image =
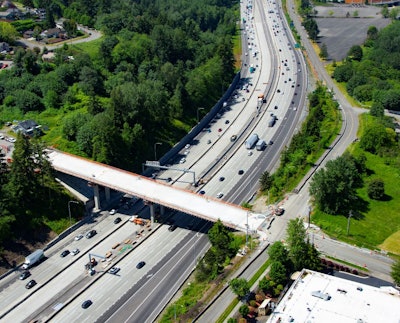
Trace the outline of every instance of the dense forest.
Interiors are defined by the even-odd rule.
[[[55,62],[43,62],[40,57],[46,50],[17,48],[13,60],[13,68],[0,72],[0,121],[34,119],[44,126],[46,143],[95,160],[131,170],[138,170],[141,163],[152,156],[153,142],[163,142],[160,153],[177,142],[196,122],[196,112],[199,107],[207,109],[213,106],[232,81],[234,74],[233,37],[237,34],[238,1],[218,0],[167,0],[159,1],[139,0],[111,1],[64,0],[43,0],[35,1],[25,0],[24,5],[45,8],[47,26],[61,17],[101,30],[104,36],[91,47],[90,53],[79,51],[75,46],[66,46],[55,51]]]

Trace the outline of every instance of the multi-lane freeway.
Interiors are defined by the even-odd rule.
[[[47,260],[30,270],[38,285],[28,290],[24,288],[26,281],[19,281],[15,273],[0,281],[1,320],[17,322],[35,320],[65,322],[69,321],[128,322],[153,322],[194,268],[196,261],[208,248],[207,231],[211,224],[179,213],[168,212],[169,220],[179,226],[173,231],[169,231],[167,225],[155,225],[139,234],[142,228],[129,221],[129,216],[138,213],[143,217],[147,216],[148,208],[138,204],[123,214],[110,215],[105,212],[82,230],[96,229],[98,233],[93,238],[76,241],[70,236],[46,252]],[[186,147],[182,154],[186,159],[177,158],[172,168],[183,168],[193,170],[202,184],[198,187],[191,187],[192,175],[171,169],[158,174],[156,180],[167,182],[171,185],[193,189],[202,194],[220,198],[238,204],[249,199],[257,189],[258,178],[263,171],[273,169],[278,161],[279,153],[296,130],[305,112],[305,99],[308,83],[304,60],[300,52],[294,48],[294,41],[276,3],[255,1],[250,8],[251,1],[243,1],[240,12],[247,22],[242,24],[244,46],[242,79],[233,96],[206,129],[195,139],[196,143]],[[303,191],[287,201],[285,217],[278,218],[268,233],[270,241],[283,238],[285,224],[288,218],[306,214],[309,201],[305,186]],[[344,139],[331,150],[340,154],[354,138],[354,122],[349,115],[343,134]],[[270,144],[264,151],[249,150],[244,147],[244,142],[253,132]],[[101,262],[101,257],[94,256],[99,261],[94,275],[90,275],[84,266],[89,260],[88,254],[105,255],[109,251],[113,252],[112,261]],[[80,254],[63,258],[58,255],[62,250],[80,248]],[[258,98],[262,92],[267,101],[257,110]],[[272,113],[278,118],[273,128],[267,126]],[[85,300],[91,300],[92,304],[86,310],[80,307]],[[113,265],[121,268],[116,275],[108,272]],[[119,215],[123,221],[114,225],[113,219]],[[137,264],[142,261],[146,263],[138,270]],[[249,72],[250,65],[255,68],[254,74]]]

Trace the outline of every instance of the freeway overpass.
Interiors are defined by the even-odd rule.
[[[239,206],[206,196],[201,195],[188,190],[173,187],[156,181],[143,176],[73,155],[48,148],[47,153],[48,158],[55,170],[73,176],[86,180],[94,189],[95,208],[100,208],[100,201],[99,186],[106,188],[106,198],[110,197],[110,189],[132,195],[144,200],[150,205],[152,221],[154,217],[154,204],[159,204],[162,208],[166,207],[214,222],[219,219],[227,226],[236,230],[247,232],[257,232],[263,236],[262,227],[267,218],[265,214],[257,214]]]

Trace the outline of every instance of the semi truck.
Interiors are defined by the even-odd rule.
[[[245,145],[246,149],[252,149],[259,139],[258,135],[255,133],[253,134],[245,141]]]
[[[22,269],[26,270],[27,269],[40,262],[44,257],[44,251],[40,249],[37,250],[29,255],[25,258],[25,261],[22,266]]]
[[[266,146],[266,142],[264,140],[260,139],[259,139],[256,144],[256,149],[257,151],[261,151],[265,149]]]
[[[268,127],[273,127],[276,121],[276,116],[274,115],[272,116],[271,117],[268,123]]]

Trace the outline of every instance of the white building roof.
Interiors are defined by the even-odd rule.
[[[266,219],[265,215],[252,213],[248,210],[236,205],[198,194],[191,191],[173,187],[156,181],[143,176],[73,155],[55,150],[48,150],[48,157],[54,168],[58,171],[87,180],[87,181],[138,197],[144,200],[163,205],[176,210],[212,221],[221,220],[225,225],[238,230],[245,231],[248,223],[248,230],[258,230],[260,226]]]
[[[332,276],[304,269],[302,273],[292,285],[269,318],[268,322],[305,322],[309,323],[318,322],[330,323],[337,322],[344,323],[348,322],[355,323],[375,322],[398,323],[400,319],[400,297],[398,291],[383,289]],[[314,296],[318,290],[322,295],[329,295],[329,299]]]

